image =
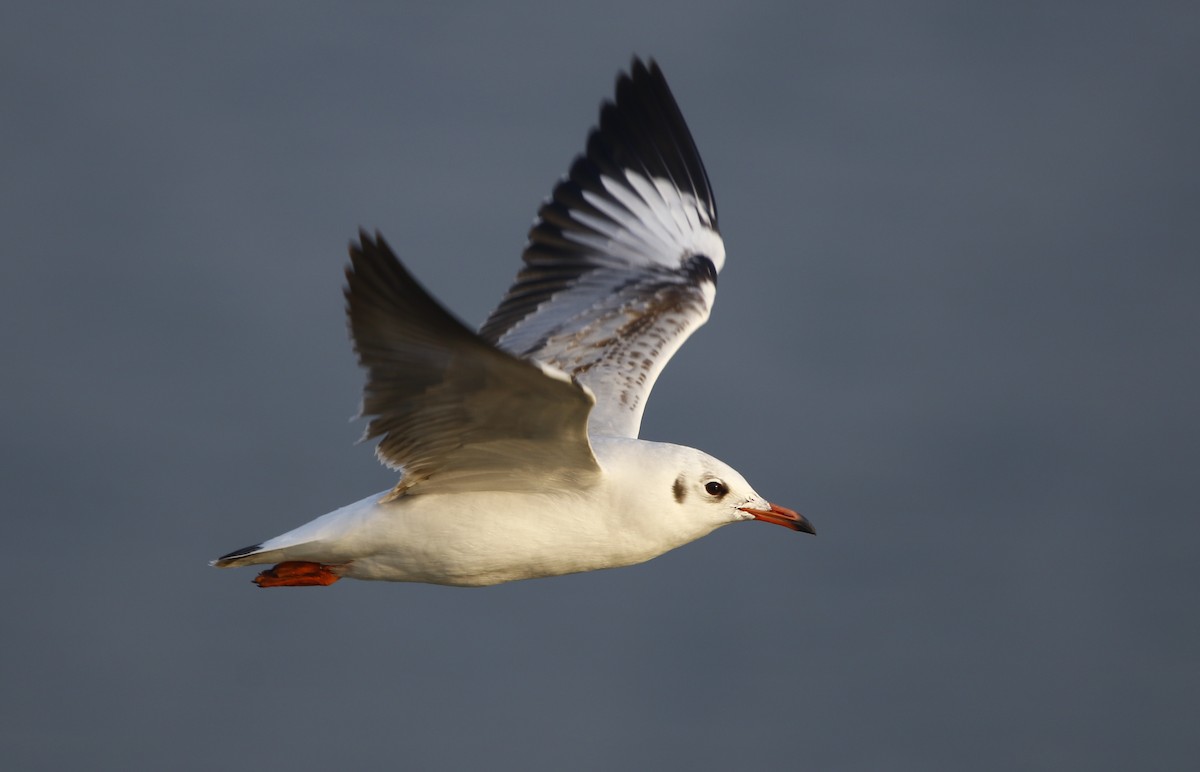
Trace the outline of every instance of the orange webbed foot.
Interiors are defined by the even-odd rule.
[[[286,561],[260,573],[253,581],[260,587],[299,586],[327,586],[337,581],[341,577],[332,571],[333,566],[307,561]]]

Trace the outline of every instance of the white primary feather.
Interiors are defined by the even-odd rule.
[[[639,563],[738,520],[758,519],[812,532],[805,519],[758,496],[735,470],[699,450],[636,439],[647,397],[670,356],[708,318],[725,258],[712,191],[692,138],[658,67],[635,60],[631,73],[618,78],[616,102],[605,104],[586,149],[538,213],[516,282],[477,334],[461,324],[416,282],[381,237],[361,233],[347,270],[347,309],[356,351],[367,376],[360,413],[370,418],[364,437],[379,438],[378,457],[404,474],[394,489],[350,504],[276,538],[224,555],[215,566],[280,563],[257,578],[261,586],[330,583],[340,577],[479,585]]]

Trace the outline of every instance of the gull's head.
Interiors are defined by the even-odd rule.
[[[713,523],[713,527],[744,520],[756,520],[783,526],[795,531],[815,534],[815,529],[805,517],[790,509],[772,503],[757,493],[739,473],[727,464],[696,449],[679,447],[679,463],[675,466],[673,479],[668,482],[671,496],[676,505]]]

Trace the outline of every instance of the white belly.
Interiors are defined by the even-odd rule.
[[[341,575],[360,579],[422,582],[466,586],[477,586],[628,565],[644,561],[704,534],[648,535],[635,515],[614,518],[610,508],[605,517],[600,511],[607,502],[582,495],[564,501],[561,491],[553,498],[522,493],[497,493],[409,496],[379,506],[377,495],[335,511],[263,545],[280,551],[285,558],[342,565]]]

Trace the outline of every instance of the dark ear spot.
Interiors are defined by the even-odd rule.
[[[684,483],[683,476],[681,475],[673,482],[673,493],[676,501],[681,504],[684,502],[686,495],[686,489]]]

